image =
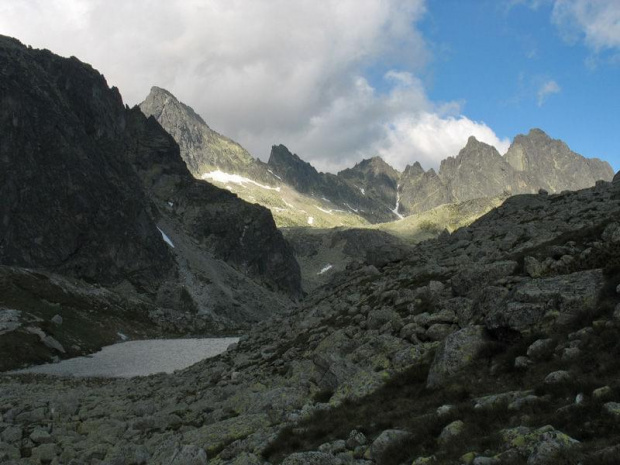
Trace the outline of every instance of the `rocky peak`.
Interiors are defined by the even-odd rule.
[[[229,173],[247,175],[259,180],[272,179],[261,166],[245,149],[235,142],[211,129],[203,119],[189,106],[181,102],[170,92],[159,87],[154,86],[147,97],[139,106],[142,112],[148,117],[153,116],[159,123],[174,139],[180,147],[182,157],[193,176],[199,178],[206,173],[218,170]]]
[[[614,173],[609,164],[598,159],[588,159],[572,151],[564,141],[553,139],[540,129],[531,129],[527,135],[517,135],[505,156],[506,160],[515,171],[526,173],[531,183],[552,192],[568,189],[575,190],[592,186],[598,180],[611,180]]]
[[[322,183],[321,176],[313,166],[288,150],[284,145],[273,145],[267,165],[267,166],[285,182],[292,186],[300,192],[307,193],[311,191]]]
[[[139,105],[142,111],[148,116],[152,116],[158,120],[162,119],[162,115],[166,113],[178,113],[186,118],[193,120],[200,124],[208,126],[206,122],[189,106],[179,101],[172,93],[165,89],[153,85],[147,98]]]
[[[365,196],[369,196],[383,203],[391,209],[395,208],[397,197],[396,191],[400,177],[400,173],[387,163],[380,157],[376,156],[369,159],[362,160],[352,168],[344,170],[338,173],[338,176],[352,183]]]
[[[418,177],[424,174],[426,172],[425,171],[419,162],[416,161],[413,165],[407,165],[401,177],[402,178]]]

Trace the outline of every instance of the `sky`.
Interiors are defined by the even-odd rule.
[[[196,110],[213,129],[239,142],[255,156],[267,161],[272,144],[283,144],[322,171],[336,172],[377,154],[400,170],[418,160],[425,169],[437,168],[442,159],[456,155],[471,135],[496,147],[503,155],[516,135],[537,127],[567,143],[575,152],[609,161],[616,172],[620,167],[620,0],[320,0],[38,0],[0,0],[0,34],[16,37],[25,44],[48,49],[62,56],[75,56],[99,70],[111,85],[118,86],[126,104],[140,104],[153,85],[165,88]]]

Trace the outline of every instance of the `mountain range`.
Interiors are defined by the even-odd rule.
[[[526,135],[517,135],[506,154],[502,156],[494,147],[470,137],[465,147],[455,156],[442,160],[438,172],[431,168],[426,172],[417,161],[399,172],[379,157],[363,160],[353,167],[335,174],[318,172],[312,165],[282,145],[273,145],[267,164],[253,157],[238,144],[212,130],[192,108],[176,99],[171,93],[158,87],[154,87],[139,108],[148,116],[153,116],[179,143],[182,156],[195,177],[207,179],[232,188],[239,195],[249,201],[257,200],[254,191],[232,186],[227,177],[215,173],[243,176],[252,181],[275,188],[286,185],[307,198],[306,211],[317,205],[321,210],[344,212],[355,215],[370,223],[389,222],[446,204],[453,204],[480,198],[490,198],[504,194],[510,195],[536,192],[541,189],[552,193],[589,187],[599,180],[611,181],[614,173],[609,163],[596,159],[588,159],[574,152],[563,141],[552,139],[540,129],[533,129]],[[286,208],[267,201],[262,202],[273,211],[276,222]],[[296,226],[304,225],[308,222],[303,218]],[[280,226],[289,226],[287,217]]]
[[[458,155],[427,171],[415,163],[401,173],[375,157],[337,174],[323,174],[279,144],[267,163],[254,159],[237,144],[211,130],[193,111],[159,88],[149,117],[146,105],[129,109],[100,73],[76,58],[63,58],[0,35],[0,393],[0,464],[230,465],[392,465],[411,464],[600,465],[619,463],[620,397],[620,172],[612,177],[607,164],[583,158],[537,129],[516,138],[506,156],[472,138]],[[129,339],[233,334],[243,335],[222,354],[173,373],[123,379],[79,379],[6,372],[11,369],[95,352],[102,346]],[[281,220],[298,221],[305,227],[278,229],[270,210],[229,191],[236,189],[246,197],[261,194]],[[367,228],[309,228],[330,219],[363,223]],[[399,239],[412,227],[422,230],[427,240],[406,242]],[[388,225],[367,223],[402,216]]]

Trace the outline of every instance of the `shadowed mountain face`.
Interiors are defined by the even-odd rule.
[[[397,201],[396,194],[400,173],[390,166],[381,157],[374,157],[370,159],[363,160],[351,168],[339,172],[338,176],[347,180],[358,188],[365,195],[378,200],[389,206],[395,207]]]
[[[124,155],[126,118],[120,95],[116,89],[109,89],[102,75],[75,59],[60,59],[49,52],[28,49],[13,39],[0,37],[0,123],[2,130],[0,155],[0,263],[56,271],[104,284],[113,284],[128,278],[137,286],[153,291],[175,268],[175,262],[154,223],[158,215],[144,192],[139,178]]]
[[[65,59],[44,51],[30,49],[13,39],[0,37],[0,123],[3,128],[0,158],[0,264],[48,270],[109,286],[128,283],[135,289],[162,301],[162,288],[176,288],[189,281],[184,265],[187,258],[166,243],[158,227],[165,223],[182,238],[187,238],[202,252],[221,260],[270,288],[295,296],[301,293],[299,268],[287,243],[277,229],[268,210],[242,201],[233,194],[193,178],[179,154],[179,147],[154,119],[148,119],[137,109],[126,109],[117,90],[109,88],[103,76],[75,58]],[[163,298],[173,308],[178,304]]]

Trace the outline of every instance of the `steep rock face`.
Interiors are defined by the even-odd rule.
[[[440,205],[453,202],[453,198],[447,187],[433,169],[425,172],[417,161],[414,165],[408,165],[402,175],[400,181],[399,189],[400,211],[405,216],[426,211]]]
[[[135,108],[127,112],[127,124],[128,140],[127,155],[142,180],[145,190],[167,216],[182,225],[183,230],[213,255],[235,265],[275,289],[297,297],[301,291],[301,281],[299,267],[288,244],[277,229],[269,210],[258,205],[246,203],[230,192],[193,178],[182,159],[179,148],[174,139],[159,124],[154,118],[147,119],[139,109]]]
[[[140,181],[124,157],[123,142],[126,120],[121,98],[116,89],[109,89],[103,76],[75,58],[61,59],[49,52],[29,49],[13,39],[0,36],[0,124],[3,129],[0,147],[0,264],[47,269],[104,284],[114,284],[130,276],[135,285],[152,291],[176,266],[151,218],[158,216],[143,191]]]
[[[272,146],[272,148],[267,165],[285,182],[293,187],[298,191],[302,193],[311,193],[319,188],[323,182],[321,174],[309,163],[304,161],[297,155],[292,153],[283,145]]]
[[[519,193],[534,188],[528,186],[527,180],[513,169],[494,147],[478,141],[472,136],[465,147],[460,151],[457,157],[450,157],[442,161],[440,166],[439,175],[446,185],[453,198],[457,201],[461,201],[484,197],[491,197],[506,191],[513,193]]]
[[[363,160],[351,168],[339,172],[338,176],[347,180],[359,188],[362,194],[379,200],[385,204],[394,206],[396,203],[396,190],[400,176],[400,173],[388,164],[381,157],[374,157],[370,159]]]
[[[394,220],[396,216],[392,211],[393,205],[385,204],[380,198],[376,198],[366,195],[356,184],[345,177],[328,173],[320,173],[311,165],[303,160],[297,155],[292,153],[283,145],[273,146],[267,166],[286,183],[305,194],[328,198],[332,202],[344,208],[355,212],[369,221],[374,223]]]
[[[179,145],[182,157],[190,171],[195,177],[200,178],[203,174],[217,170],[229,173],[245,174],[256,180],[269,181],[275,181],[274,177],[268,174],[263,164],[253,158],[244,148],[234,141],[212,130],[203,119],[190,107],[181,102],[167,90],[154,86],[145,100],[139,106],[142,112],[147,116],[153,116],[160,124],[174,139]]]
[[[290,248],[277,229],[268,210],[242,201],[232,194],[193,178],[180,156],[177,144],[154,119],[148,120],[138,109],[126,110],[116,89],[110,89],[101,75],[75,58],[63,59],[48,52],[29,49],[12,39],[2,38],[0,45],[1,73],[0,78],[0,122],[6,129],[0,151],[0,194],[4,201],[0,204],[0,264],[45,269],[82,278],[105,285],[114,285],[128,281],[136,290],[161,297],[161,284],[179,282],[179,257],[174,258],[155,224],[165,220],[199,244],[199,253],[210,253],[272,288],[297,296],[301,293],[299,268]]]
[[[516,171],[526,173],[532,186],[537,186],[552,192],[581,189],[592,186],[598,180],[611,180],[614,174],[609,164],[598,159],[588,159],[574,152],[563,141],[552,139],[540,129],[533,129],[526,135],[517,135],[504,158]]]

